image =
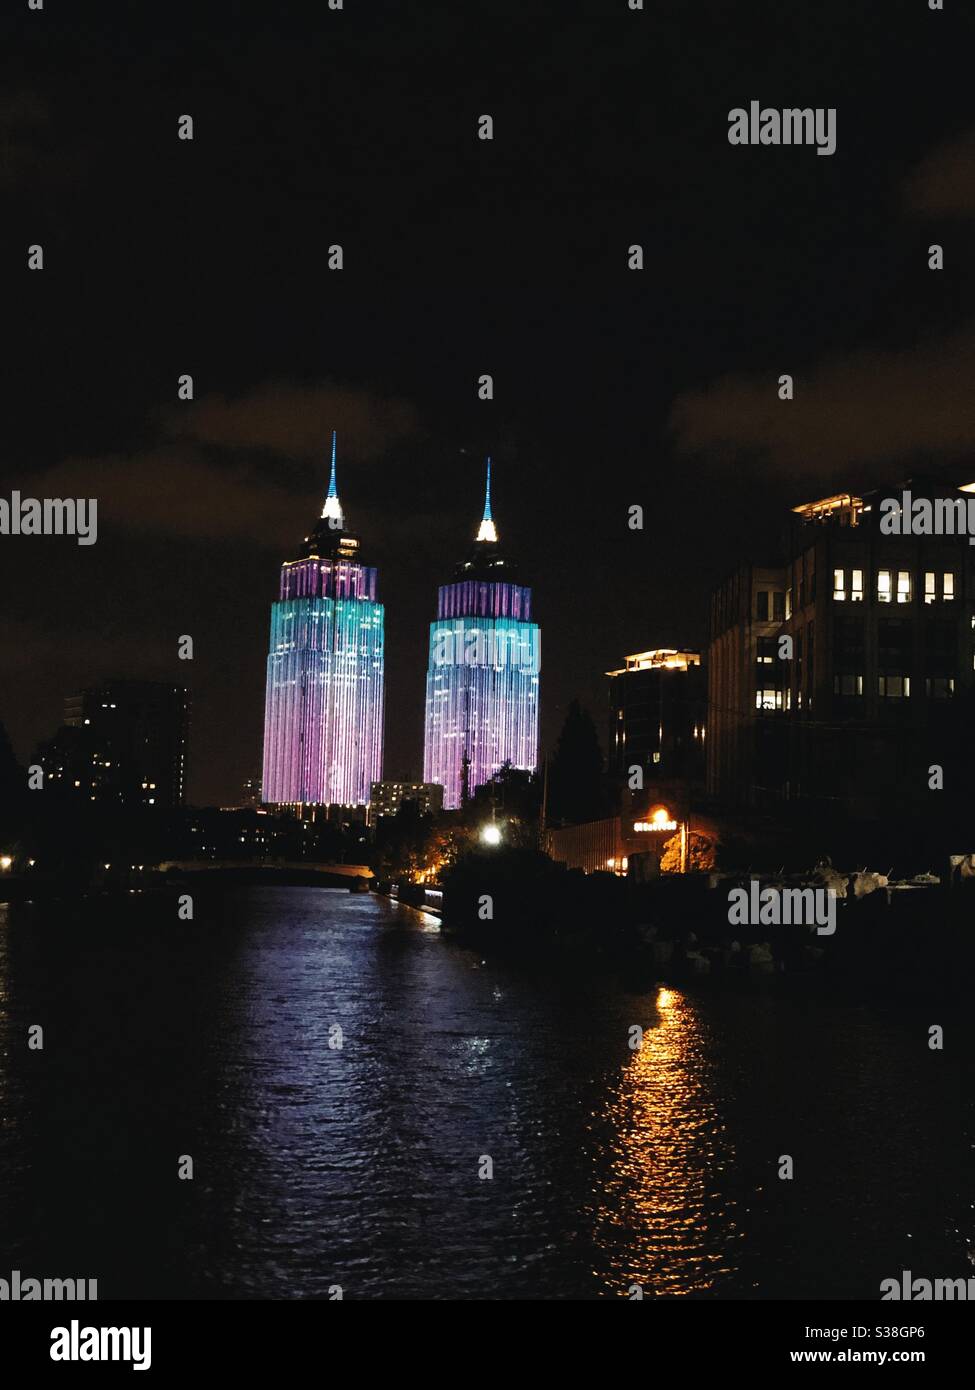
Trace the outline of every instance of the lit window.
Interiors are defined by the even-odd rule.
[[[931,604],[935,602],[937,597],[936,588],[936,576],[934,572],[924,572],[924,600],[925,604]]]
[[[843,696],[863,696],[863,676],[852,674],[836,674],[834,678],[834,693]]]
[[[756,708],[763,711],[776,710],[781,710],[783,706],[782,691],[775,689],[758,689],[756,693]]]
[[[910,696],[910,676],[879,675],[878,680],[879,695],[884,698],[906,698]]]
[[[863,571],[855,568],[852,572],[851,591],[850,598],[852,602],[863,601]]]
[[[891,571],[887,570],[879,570],[877,577],[877,597],[879,602],[886,603],[891,602],[892,595],[891,582]]]
[[[946,601],[952,601],[955,596],[955,586],[954,582],[955,578],[954,574],[946,571],[943,575],[943,599]]]
[[[897,600],[898,604],[903,604],[911,601],[912,594],[911,579],[910,572],[906,571],[897,571]]]
[[[925,683],[926,693],[929,698],[941,699],[953,697],[955,683],[953,677],[927,677]]]
[[[792,588],[790,587],[786,589],[785,598],[785,619],[787,620],[791,618],[792,612]],[[975,618],[973,618],[973,626],[975,626]]]
[[[834,601],[845,601],[846,597],[845,582],[845,571],[841,568],[836,568],[833,572],[834,577],[833,582],[833,597]]]

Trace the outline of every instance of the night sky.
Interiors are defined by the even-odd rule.
[[[387,776],[422,768],[424,666],[437,589],[468,550],[482,505],[484,455],[495,457],[494,513],[502,540],[534,586],[542,639],[542,745],[550,746],[575,695],[605,724],[605,670],[643,647],[704,643],[708,591],[734,563],[776,545],[783,509],[827,491],[900,478],[921,464],[975,480],[975,117],[970,70],[975,21],[961,0],[934,14],[925,3],[648,3],[643,14],[616,0],[571,6],[527,2],[289,4],[48,2],[40,14],[9,0],[0,47],[0,254],[5,352],[1,494],[98,497],[99,543],[85,549],[69,538],[0,537],[0,713],[21,759],[60,723],[63,694],[105,675],[144,675],[192,688],[191,799],[229,804],[260,765],[267,634],[279,567],[315,521],[327,482],[330,430],[338,429],[340,498],[368,561],[378,564],[387,625]],[[767,106],[837,107],[837,152],[730,146],[727,112],[755,98]],[[494,374],[495,402],[477,401],[476,377]],[[796,401],[777,400],[777,377],[795,374]],[[197,400],[177,401],[177,377],[193,374]],[[945,245],[946,270],[926,268],[930,243]],[[29,244],[44,245],[45,270],[26,270]],[[628,245],[644,245],[645,271],[627,270]],[[344,246],[345,270],[327,270],[328,244]],[[480,114],[494,116],[494,142],[475,138]],[[175,657],[182,633],[194,636],[195,661]],[[628,530],[627,509],[644,505],[645,531]],[[176,139],[181,114],[194,116],[193,143]]]

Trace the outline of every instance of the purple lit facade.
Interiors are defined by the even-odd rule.
[[[369,803],[371,783],[381,780],[384,720],[384,608],[376,599],[377,569],[358,563],[358,541],[343,530],[344,520],[335,490],[333,442],[333,473],[328,499],[315,532],[305,541],[306,555],[282,566],[279,599],[273,604],[267,673],[262,796],[266,803],[298,805],[364,805]]]
[[[424,780],[444,786],[444,808],[453,809],[462,804],[465,778],[469,794],[486,782],[507,762],[519,769],[534,770],[537,764],[540,654],[540,629],[532,620],[532,589],[513,581],[510,566],[500,552],[490,511],[490,471],[485,511],[472,556],[458,571],[456,581],[439,588],[437,621],[431,624],[425,712]]]

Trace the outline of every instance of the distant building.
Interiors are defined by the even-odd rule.
[[[444,789],[441,785],[434,783],[403,781],[373,782],[371,790],[368,821],[374,826],[379,817],[396,815],[402,801],[407,800],[415,801],[421,814],[437,814],[442,810]]]
[[[260,775],[255,775],[245,780],[242,786],[241,807],[246,808],[256,808],[262,805],[262,780]]]
[[[768,568],[743,566],[716,590],[711,602],[707,779],[708,793],[726,806],[768,806],[799,801],[865,818],[934,811],[928,780],[931,765],[959,768],[973,750],[972,700],[975,693],[975,552],[966,535],[889,535],[880,503],[904,493],[962,503],[969,492],[932,479],[913,479],[865,496],[837,495],[794,508],[794,523],[785,562]]]
[[[207,861],[226,864],[239,863],[314,864],[347,862],[354,863],[363,852],[368,839],[363,825],[343,827],[326,817],[298,818],[289,809],[279,813],[263,808],[233,808],[197,807],[187,811],[181,819],[180,832],[170,852],[172,861]]]
[[[278,600],[272,606],[266,689],[262,794],[265,803],[291,807],[366,806],[372,782],[381,777],[384,727],[384,606],[377,601],[377,569],[362,564],[358,539],[347,530],[336,486],[336,439],[333,431],[330,485],[321,516],[303,545],[301,556],[282,565]]]
[[[532,589],[520,583],[509,559],[501,552],[491,507],[491,473],[488,459],[485,508],[471,555],[457,569],[453,581],[439,588],[437,618],[431,625],[425,711],[424,781],[444,786],[444,807],[453,810],[508,762],[515,768],[531,771],[537,766],[539,698],[540,629],[532,620]]]
[[[777,637],[784,628],[786,609],[786,568],[742,565],[711,595],[708,658],[708,737],[706,745],[706,789],[709,796],[732,806],[762,804],[767,789],[776,787],[787,749],[781,722],[764,716],[786,709],[789,668],[777,659]]]
[[[607,672],[610,682],[609,772],[618,781],[627,781],[636,765],[643,770],[644,785],[660,778],[703,779],[707,693],[700,653],[673,649],[656,649],[625,657],[625,667]]]
[[[206,807],[193,809],[187,813],[182,832],[182,842],[179,847],[182,856],[198,860],[259,862],[279,858],[298,858],[301,827],[291,817],[281,816],[254,808],[222,808]]]
[[[607,872],[620,876],[647,877],[659,872],[661,858],[668,847],[674,848],[674,864],[684,871],[690,867],[688,860],[688,839],[691,834],[714,835],[714,826],[692,808],[680,789],[664,800],[656,789],[651,792],[633,792],[623,788],[620,812],[614,816],[562,828],[550,828],[545,833],[545,851],[556,861],[586,873]]]
[[[40,746],[34,758],[44,768],[45,784],[103,805],[177,807],[185,801],[189,697],[186,688],[156,681],[108,680],[66,698],[64,727],[50,740]]]

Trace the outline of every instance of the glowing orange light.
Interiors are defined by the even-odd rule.
[[[668,809],[663,806],[658,806],[653,810],[649,821],[640,821],[634,822],[634,832],[641,833],[677,830],[677,822],[672,817]]]

